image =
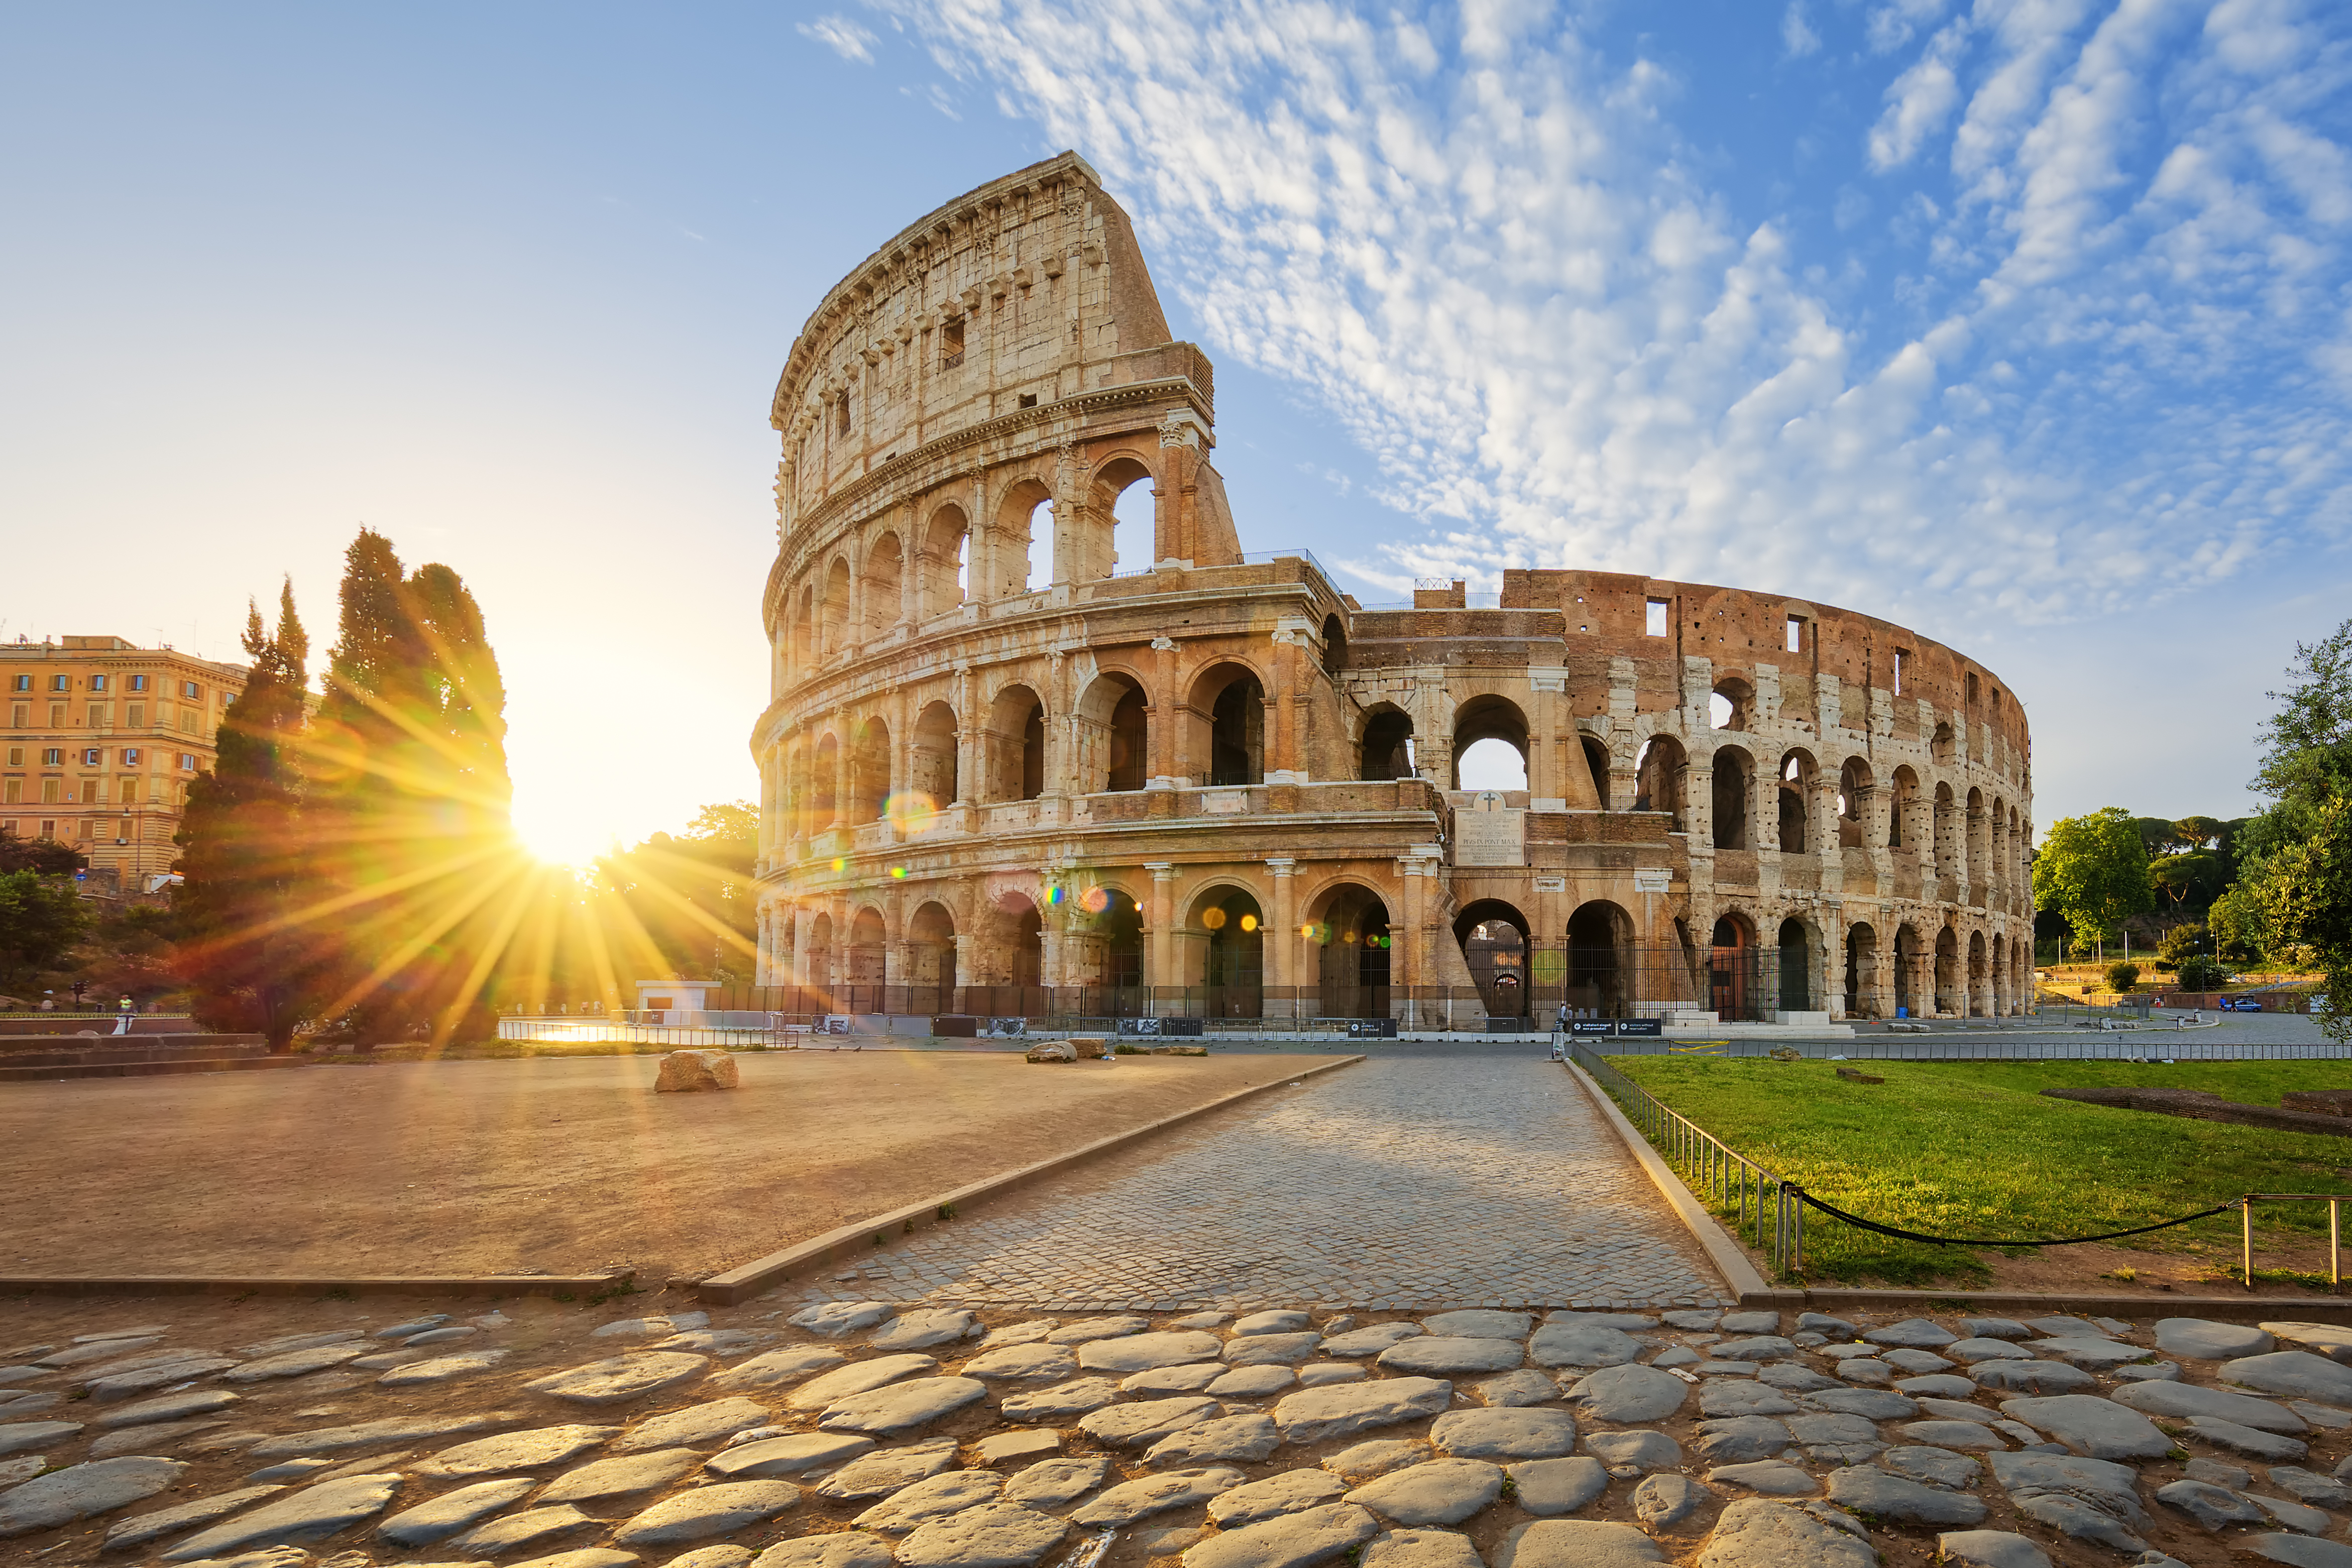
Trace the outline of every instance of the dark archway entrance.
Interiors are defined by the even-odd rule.
[[[1359,1018],[1390,1016],[1392,943],[1389,917],[1384,902],[1368,889],[1349,883],[1328,892],[1318,901],[1321,908],[1307,923],[1308,939],[1317,943],[1318,959],[1316,1012],[1319,1016]]]
[[[1489,1017],[1522,1018],[1528,1016],[1532,942],[1527,920],[1513,905],[1490,900],[1473,902],[1457,916],[1453,930]]]
[[[1814,1011],[1810,970],[1810,938],[1803,922],[1793,918],[1783,921],[1777,936],[1779,947],[1778,1006],[1782,1011]]]
[[[1564,1000],[1573,1016],[1599,1017],[1633,1016],[1632,972],[1632,919],[1622,909],[1604,900],[1580,906],[1567,926],[1568,947]]]
[[[1263,1010],[1263,915],[1257,901],[1248,892],[1234,889],[1201,910],[1197,921],[1207,935],[1204,971],[1204,1016],[1212,1017],[1259,1017]]]

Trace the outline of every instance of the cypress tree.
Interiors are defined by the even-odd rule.
[[[282,589],[277,633],[266,636],[257,608],[251,605],[242,644],[253,661],[247,681],[223,718],[215,768],[193,784],[177,841],[183,847],[173,910],[183,934],[174,965],[194,995],[194,1017],[206,1027],[262,1032],[273,1052],[289,1050],[295,1030],[314,1015],[331,954],[315,906],[322,891],[305,842],[303,807],[308,639],[297,613],[289,582]]]

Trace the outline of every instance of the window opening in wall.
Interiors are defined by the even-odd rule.
[[[70,689],[70,680],[68,677],[64,675],[57,675],[52,678],[51,690],[58,692],[63,692]]]
[[[1054,524],[1053,503],[1049,500],[1038,503],[1030,515],[1025,588],[1034,590],[1050,586],[1054,580]]]
[[[1017,407],[1022,410],[1034,409],[1039,402],[1037,394],[1023,394],[1018,396]]]
[[[1262,689],[1255,675],[1244,675],[1227,683],[1212,706],[1210,784],[1220,786],[1260,784],[1264,778],[1264,704]]]
[[[1802,651],[1803,621],[1798,616],[1790,616],[1786,618],[1784,650],[1791,653]]]
[[[148,678],[144,674],[130,676],[130,689],[134,692],[144,692],[147,689]]]
[[[1710,695],[1709,701],[1710,727],[1718,731],[1731,727],[1735,710],[1732,701],[1719,690]]]
[[[1119,492],[1113,505],[1113,573],[1132,572],[1150,568],[1156,560],[1155,491],[1152,483],[1139,479]]]
[[[1646,635],[1653,637],[1666,637],[1669,633],[1669,601],[1658,598],[1647,599],[1645,628]]]
[[[1979,700],[1979,679],[1976,673],[1972,671],[1966,676],[1965,696],[1967,703],[1973,706]]]
[[[1899,697],[1904,693],[1907,662],[1910,655],[1907,650],[1897,649],[1894,655],[1893,681],[1892,693]]]
[[[838,401],[836,407],[836,434],[844,437],[850,434],[852,426],[851,403],[848,395],[845,393]]]
[[[940,366],[942,370],[959,367],[963,361],[965,347],[965,322],[961,319],[946,322],[940,330]]]
[[[1495,738],[1478,740],[1465,749],[1459,760],[1460,788],[1466,791],[1526,791],[1528,787],[1526,761],[1519,750],[1508,742]]]
[[[958,540],[956,558],[956,580],[959,603],[969,598],[970,557],[971,540],[967,531]]]

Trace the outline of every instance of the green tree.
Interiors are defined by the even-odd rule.
[[[2321,1026],[2337,1041],[2352,1042],[2352,793],[2338,793],[2320,806],[2307,836],[2275,850],[2256,892],[2274,931],[2315,953],[2323,973],[2327,1011]]]
[[[486,1027],[488,984],[507,939],[534,894],[537,878],[510,837],[511,786],[504,752],[503,685],[479,607],[456,572],[436,563],[406,573],[388,539],[364,528],[346,552],[339,630],[314,730],[310,837],[334,894],[340,958],[337,992],[327,1006],[355,1034],[373,1042],[428,1030],[436,1040]]]
[[[2095,945],[2126,916],[2148,911],[2153,902],[2147,852],[2133,818],[2122,807],[2107,807],[2083,816],[2062,819],[2051,825],[2033,864],[2033,891],[2038,906],[2061,911],[2072,930],[2078,951]]]
[[[29,870],[43,876],[69,876],[87,866],[86,857],[70,847],[48,838],[23,839],[11,833],[0,832],[0,873]]]
[[[333,931],[304,813],[308,638],[297,612],[289,581],[282,589],[276,632],[267,635],[257,607],[250,605],[242,644],[252,661],[249,676],[222,720],[215,769],[194,783],[178,838],[183,849],[171,922],[178,942],[174,968],[192,992],[194,1016],[207,1028],[260,1031],[273,1052],[289,1050],[296,1030],[314,1016],[334,957]]]
[[[24,868],[0,874],[0,985],[14,989],[56,968],[81,938],[89,923],[88,912],[70,879]]]
[[[630,849],[599,861],[596,875],[599,886],[624,907],[627,931],[653,948],[650,959],[681,976],[749,982],[756,943],[757,916],[751,889],[760,818],[753,802],[706,804],[680,835],[658,832]]]
[[[2122,960],[2106,964],[2105,977],[2110,988],[2118,994],[2130,993],[2137,984],[2140,972],[2137,964]]]
[[[2352,965],[2352,952],[2333,944],[2347,915],[2330,902],[2344,896],[2344,884],[2334,879],[2344,802],[2352,795],[2352,619],[2315,644],[2297,644],[2287,689],[2267,694],[2280,708],[2261,728],[2264,750],[2253,788],[2272,804],[2235,836],[2238,879],[2208,917],[2219,934],[2265,957],[2286,957],[2294,948],[2307,948],[2328,975],[2329,995],[2335,995],[2340,972]]]
[[[2161,962],[2177,967],[2190,956],[2210,952],[2211,937],[2207,926],[2201,922],[2190,921],[2175,926],[2165,933],[2158,951]]]

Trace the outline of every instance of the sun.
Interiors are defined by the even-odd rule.
[[[517,839],[531,857],[551,866],[577,868],[586,866],[615,847],[615,834],[599,824],[562,816],[518,813],[512,824]]]

